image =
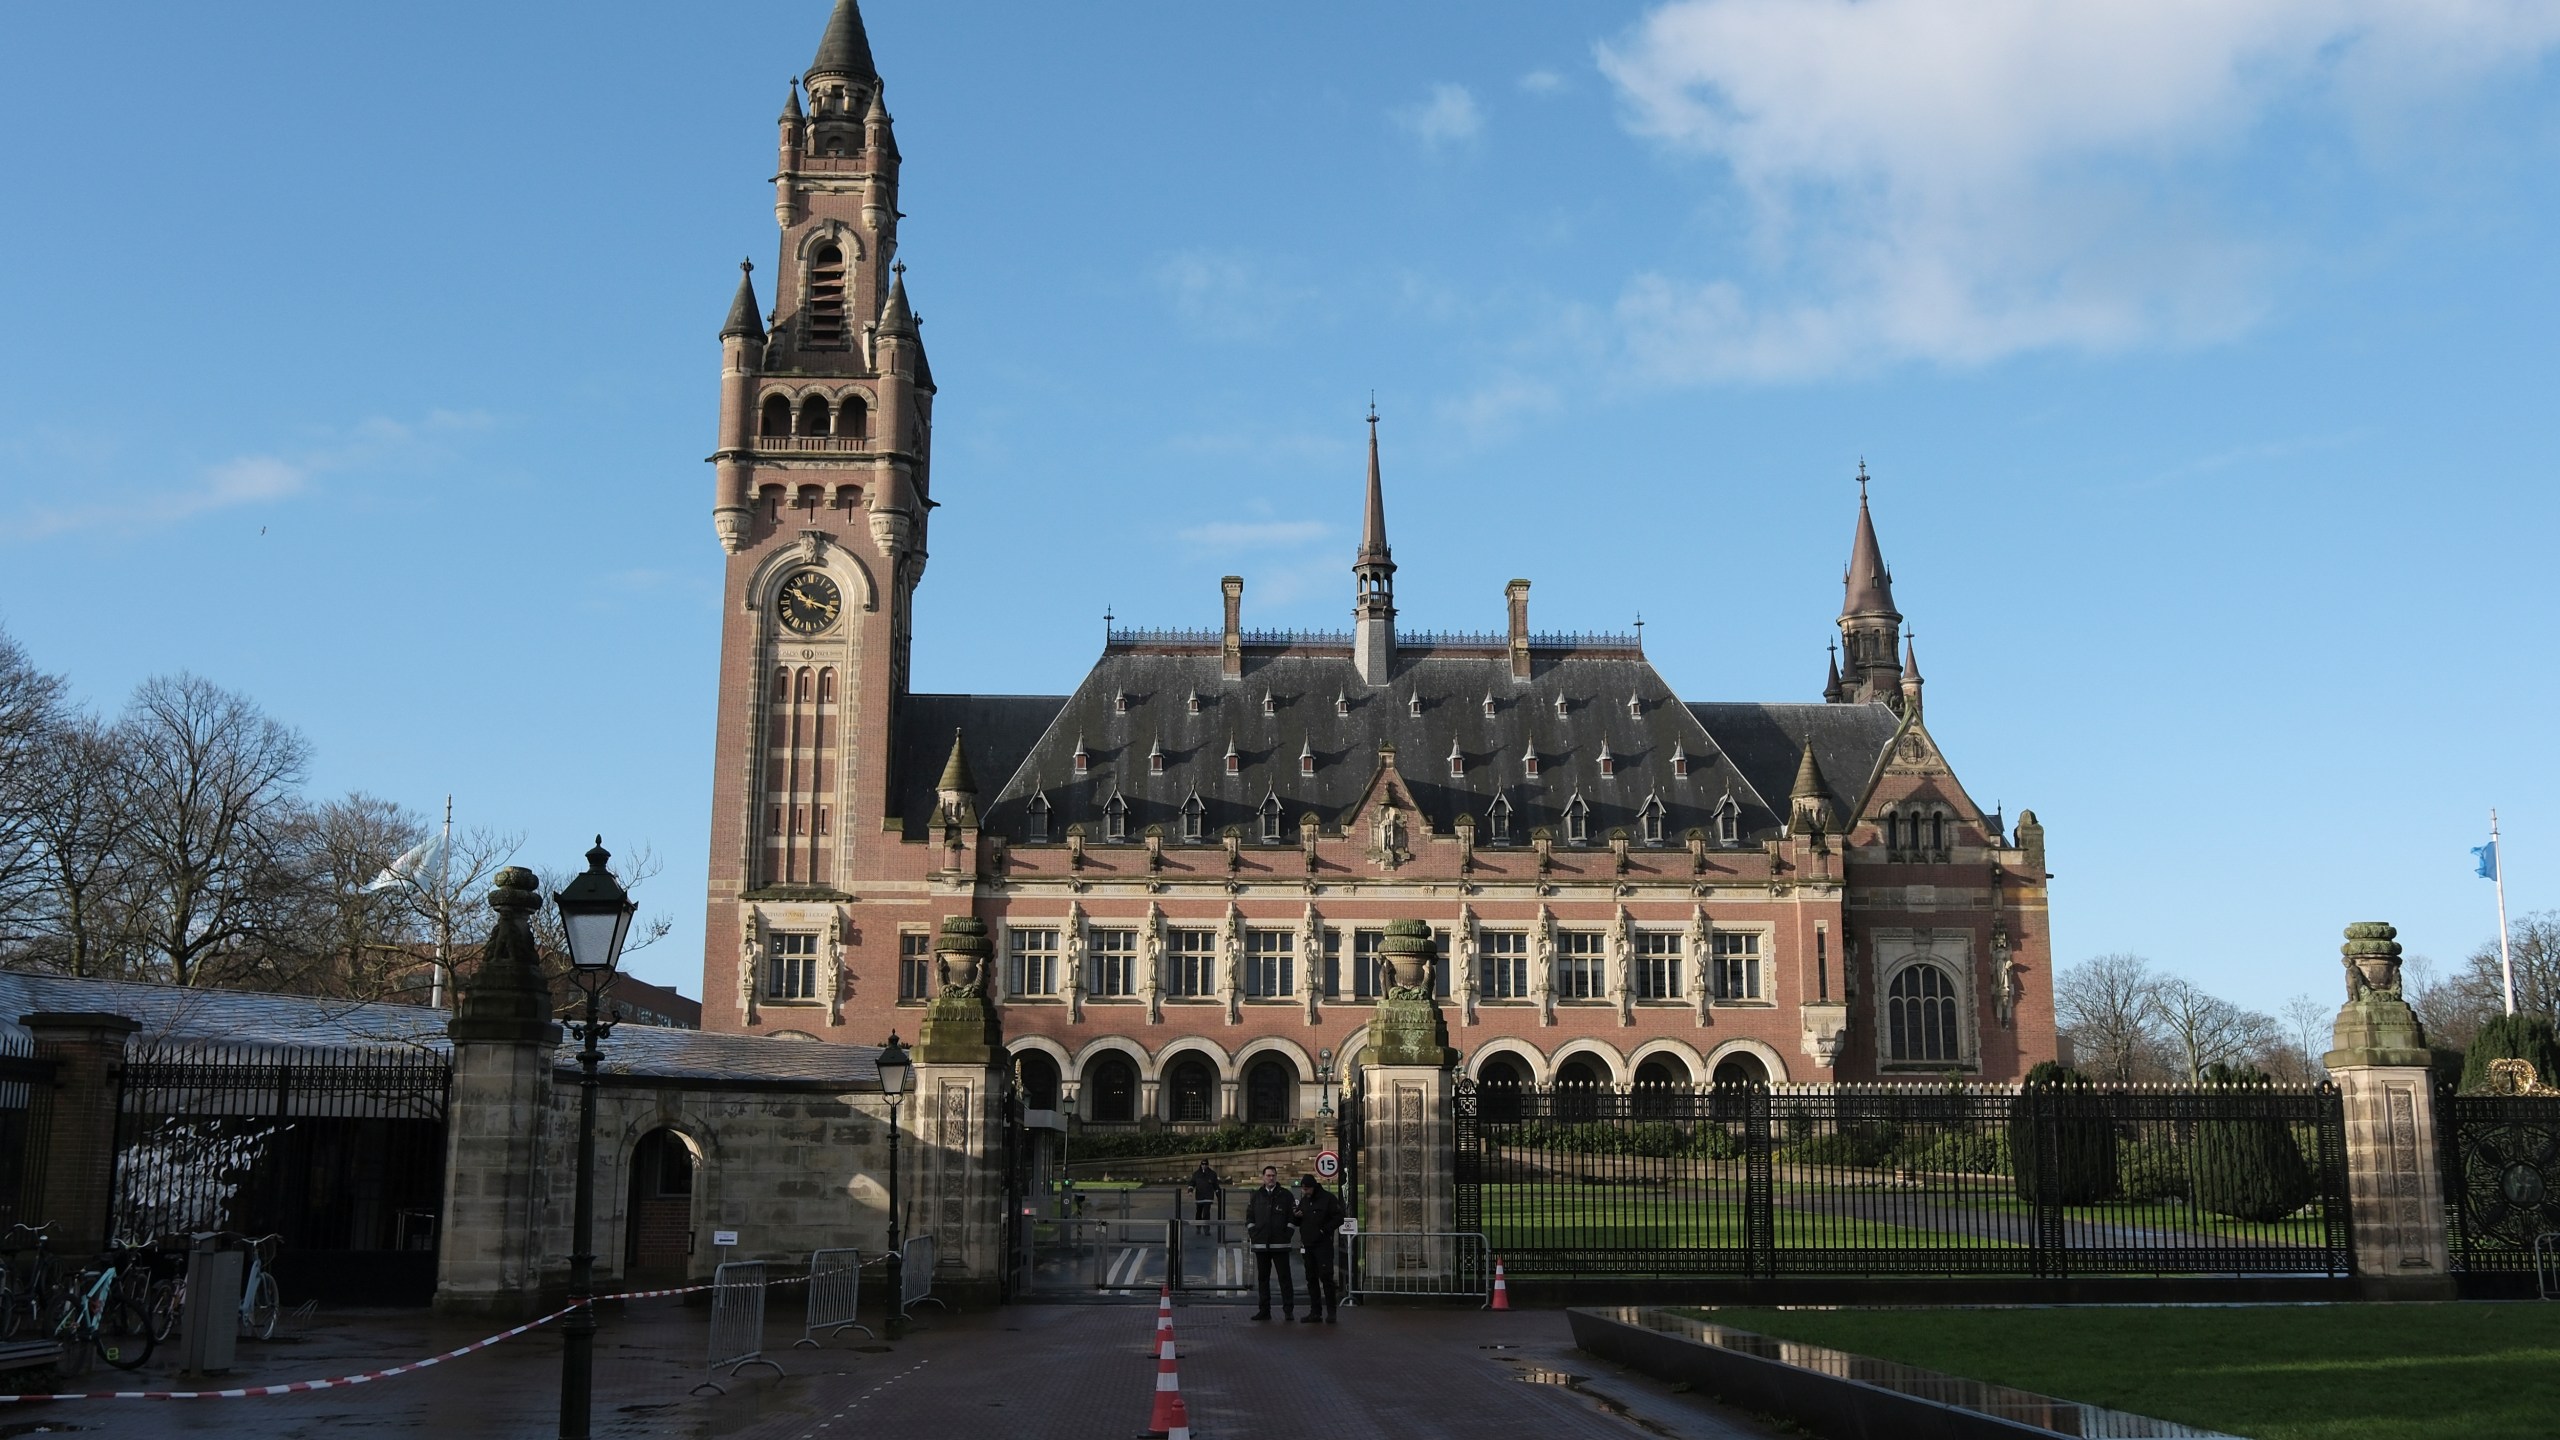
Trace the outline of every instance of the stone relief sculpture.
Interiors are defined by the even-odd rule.
[[[1623,905],[1618,907],[1608,933],[1609,961],[1609,983],[1620,1014],[1620,1023],[1627,1026],[1633,1023],[1634,988],[1632,974],[1634,942],[1630,914]]]
[[[1709,967],[1712,962],[1711,928],[1703,905],[1693,906],[1693,914],[1685,940],[1694,1002],[1699,1024],[1705,1026],[1711,1023],[1711,1000],[1712,990]]]
[[[1555,922],[1551,910],[1542,905],[1531,938],[1532,947],[1530,980],[1532,996],[1542,1025],[1552,1026],[1555,1022],[1554,980],[1556,952]]]
[[[1243,988],[1244,928],[1240,908],[1231,903],[1220,934],[1220,986],[1229,1024],[1241,1023],[1241,1000]]]
[[[821,983],[830,1025],[842,1025],[845,984],[844,937],[845,923],[841,914],[830,918],[825,934]]]
[[[1150,1024],[1162,1024],[1166,941],[1163,911],[1151,901],[1142,934],[1143,973],[1141,977],[1141,989]]]
[[[1995,925],[1990,940],[1994,1002],[1998,1022],[2004,1029],[2012,1026],[2018,1001],[2022,990],[2020,966],[2011,953],[2010,941],[2005,925]]]
[[[755,1023],[758,1017],[757,1004],[757,979],[762,949],[760,915],[750,907],[741,914],[741,953],[738,974],[738,999],[740,1012],[746,1023]]]
[[[1382,868],[1392,870],[1411,858],[1407,824],[1399,809],[1391,799],[1381,809],[1374,826],[1371,859]]]
[[[1476,1024],[1480,984],[1479,979],[1480,956],[1476,920],[1471,906],[1462,905],[1452,937],[1452,986],[1461,1008],[1463,1023]]]
[[[1324,960],[1322,927],[1315,907],[1311,903],[1305,906],[1297,939],[1301,970],[1299,978],[1306,1020],[1311,1025],[1319,1023]]]
[[[1083,1004],[1087,989],[1086,969],[1088,954],[1086,915],[1080,903],[1072,902],[1062,929],[1062,963],[1067,973],[1065,978],[1070,1020],[1080,1022],[1083,1018]]]

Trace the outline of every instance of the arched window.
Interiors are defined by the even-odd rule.
[[[1956,989],[1945,970],[1936,964],[1923,962],[1907,966],[1892,979],[1886,1001],[1888,1057],[1895,1062],[1955,1062],[1961,1058]]]
[[[1643,1061],[1636,1069],[1632,1094],[1634,1117],[1639,1120],[1666,1121],[1685,1117],[1683,1099],[1691,1083],[1689,1070],[1684,1063],[1674,1057],[1656,1056]]]
[[[845,344],[847,336],[846,271],[843,253],[837,245],[828,242],[812,251],[809,273],[809,305],[807,331],[810,342],[815,345],[832,346]]]
[[[1522,1094],[1524,1079],[1521,1068],[1508,1058],[1495,1058],[1483,1061],[1478,1073],[1478,1114],[1481,1121],[1499,1123],[1517,1123],[1523,1116]]]
[[[1931,815],[1929,823],[1930,837],[1930,849],[1935,850],[1942,850],[1946,848],[1947,817],[1943,813]]]
[[[803,401],[800,410],[797,433],[803,436],[827,436],[831,430],[828,404],[822,397],[812,395]]]
[[[850,439],[863,439],[869,436],[868,408],[860,395],[847,395],[843,399],[837,415],[835,432],[837,436]]]
[[[1289,1066],[1280,1060],[1267,1058],[1256,1063],[1247,1070],[1245,1088],[1245,1121],[1249,1124],[1276,1125],[1286,1123],[1291,1117],[1291,1095],[1296,1080]]]
[[[1060,1076],[1056,1060],[1044,1052],[1035,1050],[1024,1052],[1015,1058],[1020,1095],[1024,1109],[1034,1111],[1044,1110],[1053,1111],[1058,1108]]]
[[[1099,1060],[1089,1072],[1088,1087],[1093,1121],[1101,1123],[1133,1123],[1136,1119],[1137,1078],[1135,1068],[1124,1056],[1110,1055]]]
[[[1198,1058],[1186,1058],[1176,1063],[1169,1072],[1167,1083],[1169,1112],[1167,1119],[1177,1123],[1205,1123],[1215,1119],[1215,1075],[1208,1063]]]
[[[763,401],[760,425],[760,434],[765,437],[776,438],[788,436],[791,432],[792,407],[787,397],[775,393]]]

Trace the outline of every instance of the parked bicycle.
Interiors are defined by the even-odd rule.
[[[246,1258],[237,1322],[241,1336],[263,1340],[272,1338],[280,1316],[280,1295],[272,1268],[281,1246],[281,1235],[248,1237],[226,1232],[216,1238],[220,1248],[244,1250]],[[147,1307],[150,1327],[156,1340],[164,1342],[177,1332],[182,1316],[186,1287],[186,1250],[177,1250],[174,1270],[155,1279],[150,1286]],[[168,1252],[169,1240],[161,1243],[163,1254]]]
[[[14,1338],[25,1331],[39,1330],[52,1309],[58,1285],[50,1249],[51,1221],[40,1225],[14,1224],[0,1239],[0,1339]]]
[[[129,1277],[143,1261],[139,1249],[118,1244],[81,1273],[55,1315],[49,1332],[62,1342],[64,1369],[77,1373],[86,1369],[91,1355],[118,1369],[135,1370],[147,1362],[155,1342],[146,1305],[129,1294]]]

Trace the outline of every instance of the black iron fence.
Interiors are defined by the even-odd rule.
[[[30,1037],[0,1035],[0,1232],[17,1223],[39,1224],[47,1217],[42,1213],[50,1140],[55,1065],[51,1059],[41,1054]]]
[[[2346,1275],[2350,1267],[2343,1113],[2334,1087],[2165,1087],[1841,1086],[1760,1088],[1479,1087],[1461,1083],[1456,1099],[1458,1229],[1481,1231],[1512,1274],[1537,1277],[1803,1276]]]
[[[2527,1275],[2535,1270],[2534,1244],[2538,1235],[2560,1232],[2560,1096],[2458,1095],[2446,1090],[2437,1096],[2436,1115],[2445,1199],[2449,1261],[2454,1272],[2472,1275]]]
[[[422,1303],[432,1295],[439,1243],[450,1067],[442,1056],[413,1050],[313,1051],[188,1046],[138,1050],[124,1065],[110,1220],[112,1234],[133,1239],[206,1230],[282,1236],[276,1275],[288,1299],[366,1300],[375,1303]]]

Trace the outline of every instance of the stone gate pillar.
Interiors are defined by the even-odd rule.
[[[1009,1060],[1003,1045],[1000,1021],[984,990],[992,949],[985,923],[969,915],[945,917],[934,950],[941,991],[929,1002],[914,1052],[913,1096],[900,1110],[912,1164],[904,1190],[908,1237],[933,1235],[937,1251],[936,1290],[952,1303],[995,1304],[1000,1296],[1004,1258],[1004,1100]]]
[[[1436,1276],[1455,1280],[1462,1258],[1444,1237],[1455,1229],[1454,1138],[1450,1121],[1454,1061],[1445,1015],[1431,993],[1434,945],[1428,925],[1418,920],[1391,921],[1380,944],[1381,991],[1370,1028],[1370,1043],[1360,1057],[1363,1149],[1360,1158],[1359,1279],[1393,1276],[1409,1282]]]
[[[2361,921],[2346,928],[2343,948],[2349,997],[2333,1025],[2333,1048],[2322,1058],[2342,1092],[2349,1178],[2351,1237],[2360,1291],[2375,1299],[2451,1299],[2454,1294],[2449,1262],[2430,1066],[2423,1026],[2401,996],[2401,949],[2392,924]]]
[[[489,940],[448,1030],[453,1052],[453,1081],[447,1116],[447,1161],[435,1308],[443,1313],[513,1317],[531,1313],[542,1297],[543,1263],[539,1201],[545,1183],[542,1141],[552,1097],[554,1051],[560,1038],[529,920],[542,903],[534,872],[511,866],[497,872],[488,902],[497,915]]]
[[[138,1021],[119,1014],[96,1012],[36,1012],[23,1015],[19,1021],[32,1035],[36,1057],[52,1061],[56,1066],[41,1192],[34,1212],[22,1218],[32,1223],[49,1220],[56,1226],[51,1243],[59,1255],[84,1258],[106,1247],[116,1157],[122,1070],[129,1038],[141,1028]]]

